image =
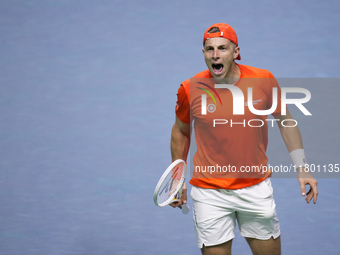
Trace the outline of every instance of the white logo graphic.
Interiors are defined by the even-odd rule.
[[[216,108],[217,107],[213,104],[209,104],[207,107],[207,111],[211,113],[215,112]]]

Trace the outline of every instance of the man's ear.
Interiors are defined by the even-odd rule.
[[[240,47],[238,46],[236,46],[234,50],[234,59],[236,59],[240,54]]]

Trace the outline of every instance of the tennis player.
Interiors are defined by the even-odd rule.
[[[217,23],[208,28],[204,33],[203,44],[203,55],[208,69],[183,82],[178,90],[176,109],[176,120],[173,126],[171,136],[171,146],[172,160],[180,159],[187,160],[190,143],[191,123],[194,122],[197,151],[193,159],[194,167],[193,175],[189,183],[193,185],[191,195],[193,202],[193,213],[198,245],[204,255],[231,254],[231,247],[237,221],[241,235],[244,236],[254,254],[269,255],[281,254],[280,229],[270,178],[272,173],[265,169],[268,160],[266,154],[268,139],[268,123],[266,116],[253,114],[246,106],[242,115],[235,115],[233,111],[233,93],[227,89],[217,88],[213,84],[228,84],[236,87],[243,92],[245,100],[247,100],[247,88],[252,87],[252,102],[246,102],[245,106],[252,104],[258,110],[268,110],[276,101],[277,107],[271,114],[278,124],[280,132],[294,164],[300,166],[306,163],[300,132],[287,108],[286,115],[281,115],[280,99],[281,91],[274,76],[267,70],[239,64],[234,61],[241,59],[237,36],[233,28],[225,23]],[[317,187],[317,182],[313,177],[304,167],[300,167],[297,175],[302,195],[308,203],[312,200],[316,203],[318,194]],[[172,204],[174,208],[187,202],[186,186],[184,186],[183,195],[179,202]],[[249,173],[242,172],[246,166],[261,169],[261,171]],[[306,185],[311,185],[307,193]],[[222,117],[216,122],[216,116]]]

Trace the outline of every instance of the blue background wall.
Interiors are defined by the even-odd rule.
[[[160,175],[170,162],[169,138],[175,117],[174,110],[177,90],[181,82],[206,68],[201,54],[203,31],[213,23],[224,22],[232,25],[237,32],[242,55],[240,63],[268,69],[278,78],[315,78],[309,87],[307,80],[301,80],[312,93],[312,101],[307,105],[313,114],[310,118],[301,116],[301,130],[309,162],[317,164],[339,164],[338,79],[315,79],[320,78],[338,78],[339,58],[340,10],[339,1],[294,0],[280,1],[219,1],[153,1],[103,1],[2,0],[0,4],[0,246],[0,254],[8,255],[67,254],[199,254],[191,215],[182,215],[178,209],[155,207],[152,200],[153,191]],[[320,197],[316,205],[307,205],[301,195],[297,180],[290,178],[273,178],[274,193],[282,230],[283,254],[339,254],[338,241],[340,233],[340,215],[339,178],[319,178]],[[290,160],[277,128],[270,129],[269,160],[275,164],[290,164]],[[235,254],[251,254],[243,238],[236,236],[233,249]]]

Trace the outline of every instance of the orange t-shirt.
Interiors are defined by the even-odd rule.
[[[234,114],[234,101],[239,101],[240,93],[236,99],[236,94],[225,88],[217,88],[209,70],[206,70],[183,82],[180,87],[177,95],[176,114],[181,121],[188,124],[194,121],[194,127],[197,150],[193,158],[194,168],[193,175],[190,181],[192,185],[204,188],[225,189],[238,189],[254,185],[265,179],[272,174],[266,167],[267,161],[266,150],[268,142],[268,125],[273,126],[275,121],[267,119],[267,115],[257,115],[249,110],[248,93],[248,88],[252,88],[252,105],[257,110],[270,110],[275,100],[278,107],[271,113],[274,117],[282,114],[280,101],[281,91],[274,76],[267,70],[242,65],[238,65],[241,72],[240,78],[234,85],[237,91],[243,93],[243,114]],[[277,97],[273,96],[273,88],[277,89]]]

